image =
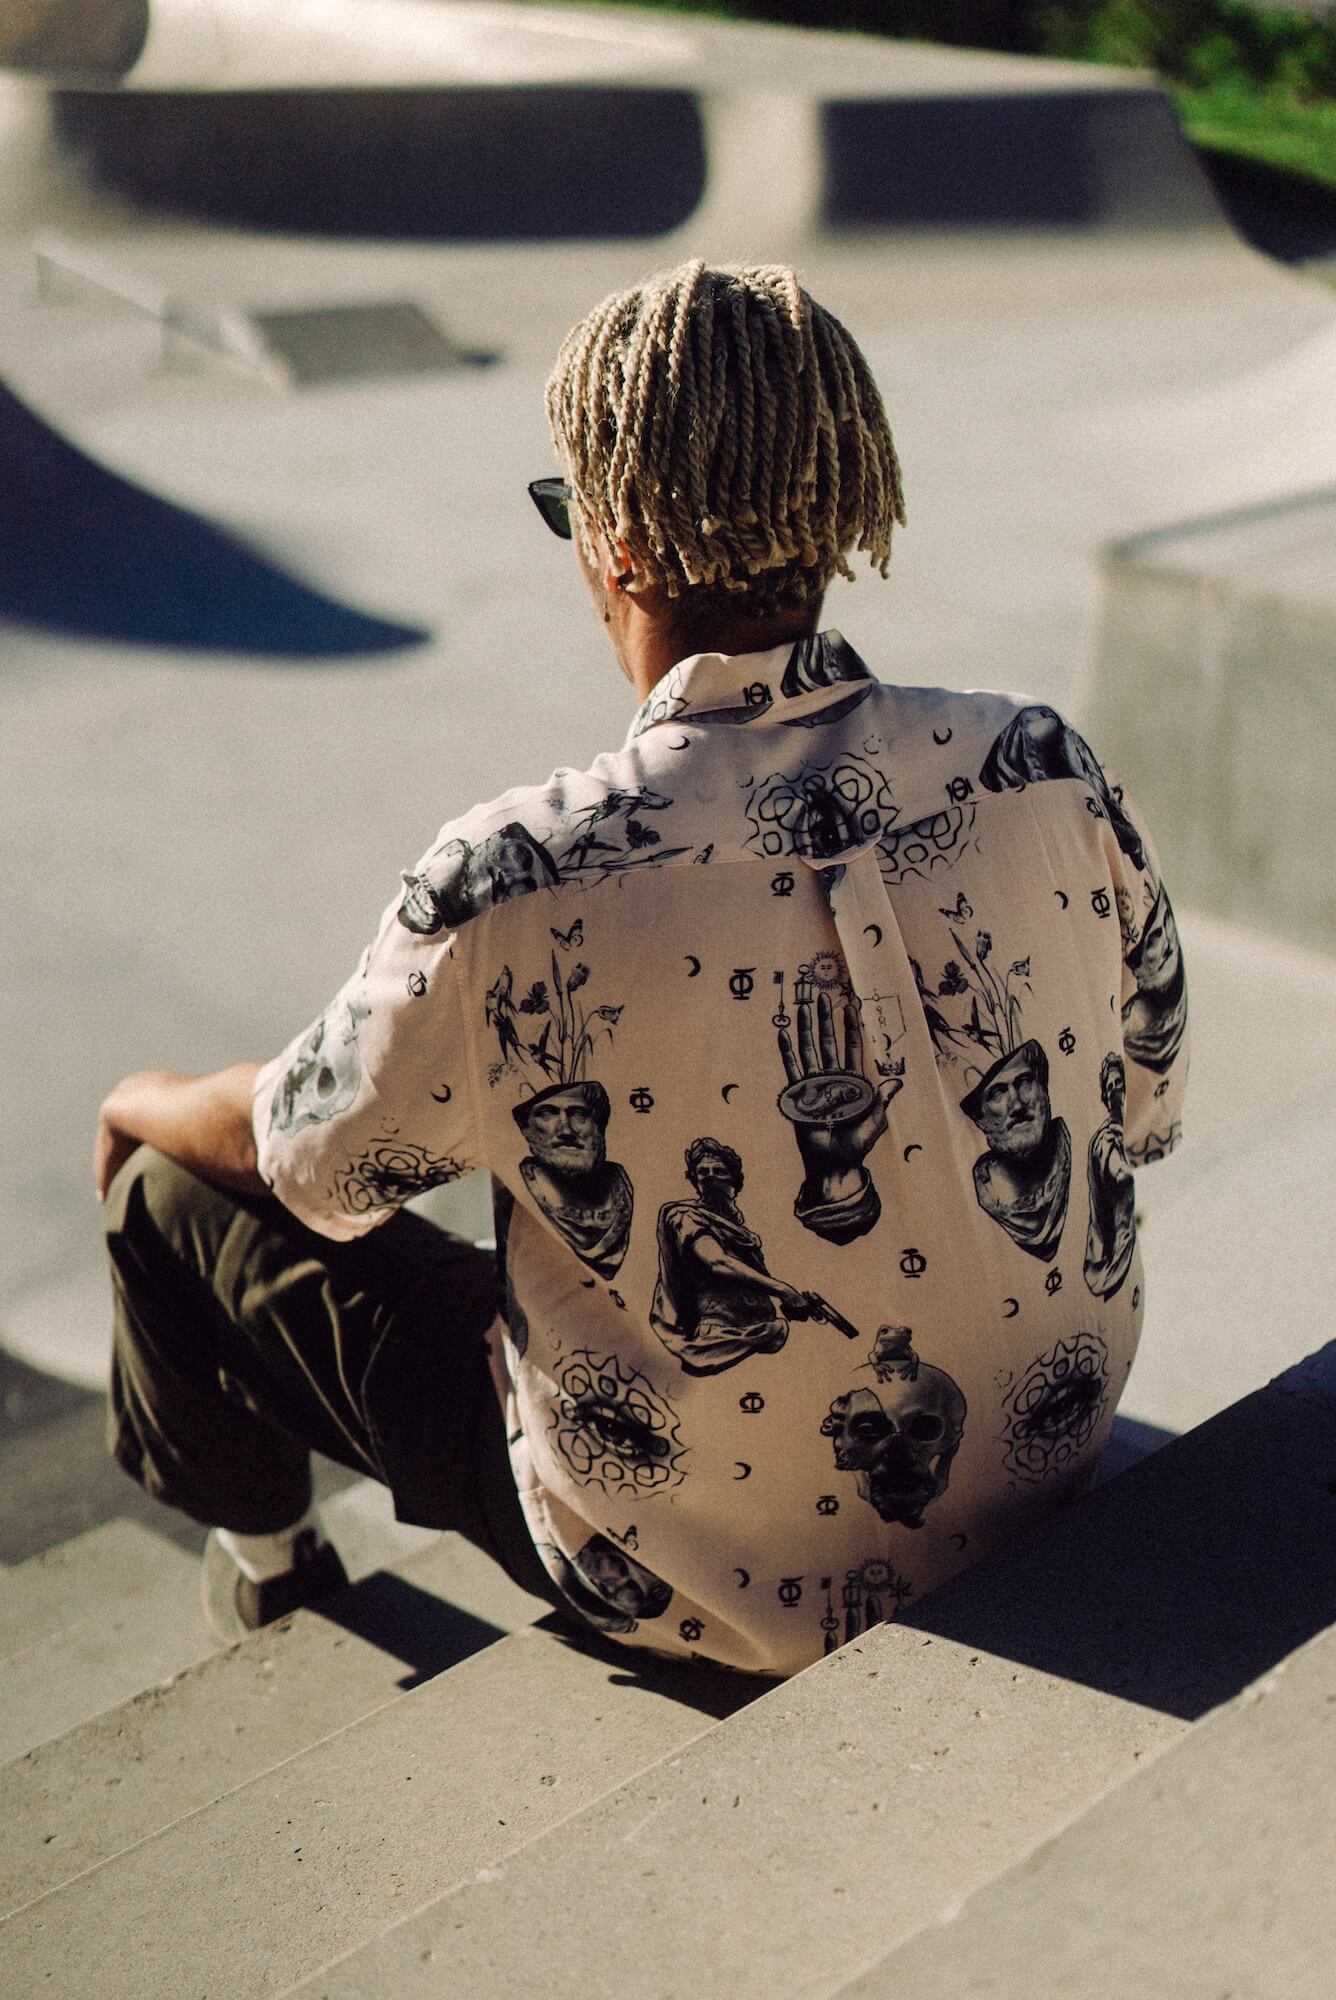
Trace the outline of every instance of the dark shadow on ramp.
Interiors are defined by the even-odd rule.
[[[1221,212],[1167,101],[1155,90],[1129,89],[853,99],[826,103],[822,118],[827,169],[825,219],[831,229],[1050,229],[1219,227]]]
[[[1336,190],[1312,179],[1265,163],[1200,146],[1196,154],[1233,226],[1252,247],[1285,263],[1336,258]]]
[[[426,641],[427,631],[369,616],[313,590],[203,519],[114,474],[69,443],[0,384],[0,617],[70,634],[134,644],[323,660],[399,650]]]
[[[57,93],[53,98],[57,131],[95,178],[143,204],[247,227],[345,237],[503,241],[653,237],[685,223],[705,193],[706,157],[701,113],[694,92],[651,88],[535,86],[202,92]]]

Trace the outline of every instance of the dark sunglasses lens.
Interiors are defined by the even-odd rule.
[[[563,482],[552,480],[536,482],[528,488],[546,524],[553,533],[564,539],[572,539],[568,500]]]

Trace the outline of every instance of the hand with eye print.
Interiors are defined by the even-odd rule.
[[[789,1082],[779,1098],[779,1108],[793,1124],[805,1178],[794,1207],[801,1223],[832,1242],[844,1243],[870,1231],[880,1216],[880,1201],[863,1162],[887,1128],[889,1104],[903,1085],[897,1076],[874,1087],[863,1074],[863,1042],[857,1003],[846,994],[836,1000],[829,991],[800,978],[795,989],[797,1047],[786,1026],[779,1030],[779,1048]]]

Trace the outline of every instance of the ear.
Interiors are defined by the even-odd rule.
[[[634,576],[634,565],[629,549],[623,540],[615,539],[610,546],[606,545],[606,561],[603,580],[607,590],[623,591]]]

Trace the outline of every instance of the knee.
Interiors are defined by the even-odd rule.
[[[104,1232],[113,1256],[118,1245],[131,1245],[141,1257],[154,1243],[165,1246],[179,1258],[198,1264],[203,1239],[210,1235],[211,1210],[223,1205],[223,1198],[204,1181],[152,1147],[142,1144],[122,1165],[109,1188],[104,1206]]]

